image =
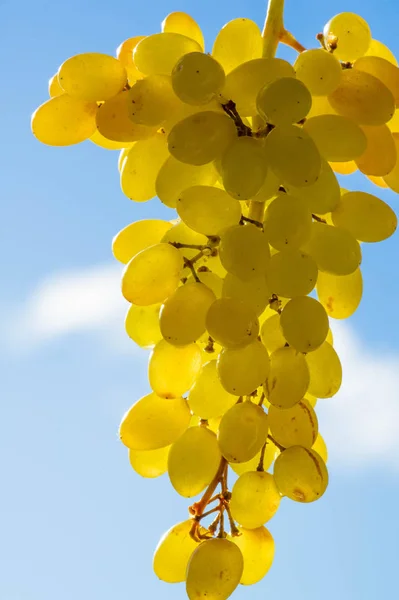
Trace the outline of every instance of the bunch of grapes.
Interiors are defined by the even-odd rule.
[[[341,387],[342,371],[329,326],[329,318],[346,319],[356,311],[362,296],[361,243],[380,242],[394,233],[398,220],[390,207],[372,194],[340,189],[335,173],[346,174],[358,169],[377,185],[399,192],[399,73],[395,57],[386,46],[371,37],[369,26],[360,16],[345,12],[332,18],[317,37],[321,45],[306,51],[282,25],[282,0],[271,0],[264,33],[249,19],[234,19],[220,30],[211,53],[205,53],[203,36],[197,23],[185,13],[172,13],[163,21],[161,33],[131,38],[118,47],[116,58],[98,53],[80,54],[65,61],[50,82],[50,98],[32,116],[32,132],[43,143],[58,146],[89,140],[107,149],[120,149],[119,166],[122,191],[130,199],[141,203],[155,197],[178,214],[176,220],[145,219],[126,226],[113,240],[113,256],[123,264],[122,293],[130,305],[126,318],[126,332],[141,348],[152,348],[148,370],[151,392],[136,402],[121,419],[120,439],[129,450],[130,465],[143,477],[157,477],[167,472],[174,490],[185,498],[198,498],[189,508],[189,518],[173,526],[162,538],[154,554],[154,571],[164,582],[186,582],[189,599],[226,599],[240,583],[250,585],[263,578],[273,562],[274,540],[265,525],[278,510],[282,497],[307,504],[321,498],[328,484],[327,449],[319,432],[315,406],[318,398],[331,398]],[[299,51],[294,65],[274,56],[279,40]],[[237,475],[231,491],[227,482],[230,469]]]

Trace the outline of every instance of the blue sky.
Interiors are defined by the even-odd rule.
[[[173,214],[155,201],[134,205],[119,192],[116,154],[98,148],[88,142],[77,147],[59,149],[42,146],[30,135],[29,114],[47,98],[47,80],[67,57],[87,50],[113,53],[120,42],[130,36],[158,31],[163,17],[172,10],[187,10],[202,24],[209,47],[220,26],[232,18],[246,16],[263,24],[264,2],[241,3],[235,0],[218,4],[210,0],[168,3],[158,0],[144,3],[92,1],[62,3],[41,0],[0,3],[1,67],[4,92],[0,96],[2,182],[0,328],[2,343],[0,349],[0,468],[2,483],[0,502],[0,600],[106,600],[145,597],[179,600],[185,597],[184,587],[163,585],[152,573],[152,553],[162,532],[185,518],[188,502],[176,495],[165,477],[155,481],[143,481],[130,469],[125,450],[117,440],[117,427],[124,410],[147,391],[145,352],[136,350],[123,335],[124,304],[119,298],[119,267],[113,263],[110,248],[111,237],[130,221],[155,215],[170,218]],[[365,600],[395,595],[399,529],[397,513],[399,449],[397,426],[399,418],[399,328],[397,315],[399,235],[389,241],[364,248],[365,295],[361,308],[348,324],[335,327],[336,341],[343,360],[345,381],[339,398],[319,402],[320,426],[330,448],[330,488],[321,501],[305,507],[285,500],[270,527],[276,542],[276,561],[266,580],[250,589],[240,588],[234,598],[266,598],[306,600]],[[306,46],[312,47],[315,35],[334,13],[345,10],[361,13],[372,26],[374,37],[386,42],[399,57],[397,6],[395,0],[363,1],[286,0],[286,24]],[[343,185],[375,193],[395,207],[399,202],[393,193],[378,190],[358,177],[350,177]]]

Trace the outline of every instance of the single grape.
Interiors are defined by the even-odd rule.
[[[76,55],[66,60],[61,66],[58,72],[58,81],[63,90],[69,95],[78,99],[90,102],[103,101],[111,98],[123,90],[127,82],[127,73],[125,68],[121,62],[115,58],[106,54],[94,53],[85,53]]]
[[[264,383],[269,372],[270,364],[268,353],[262,343],[258,341],[255,341],[243,348],[235,349],[223,349],[219,356],[217,363],[217,367],[218,375],[223,386],[226,391],[237,396],[242,395],[249,395]]]
[[[212,55],[222,66],[226,74],[238,66],[251,60],[262,57],[262,39],[261,32],[257,24],[249,19],[239,18],[228,22],[219,32],[215,40],[212,51]]]
[[[233,518],[243,527],[247,529],[255,529],[262,526],[272,518],[278,510],[281,500],[281,496],[276,486],[273,475],[262,471],[250,471],[241,475],[233,486],[230,506]]]
[[[191,556],[198,546],[198,544],[190,535],[190,531],[194,522],[190,519],[176,524],[165,533],[160,540],[154,553],[153,562],[153,569],[158,578],[168,583],[174,583],[185,582],[187,566]]]
[[[271,257],[267,273],[267,278],[268,284],[272,293],[281,296],[288,298],[292,298],[296,296],[304,296],[310,293],[315,287],[318,275],[318,270],[317,265],[313,258],[300,250],[292,249],[288,249],[277,253]]]
[[[253,137],[242,136],[234,140],[226,150],[221,159],[221,170],[223,185],[226,191],[234,198],[238,200],[247,200],[255,196],[260,190],[265,180],[267,173],[267,162],[261,142]]]
[[[319,300],[326,310],[327,314],[331,317],[337,319],[345,319],[350,317],[357,309],[360,303],[363,292],[363,281],[360,268],[359,268],[349,275],[339,276],[324,272],[319,273],[316,289]]]
[[[384,240],[393,235],[397,227],[397,217],[393,210],[384,202],[375,196],[364,192],[348,192],[343,195],[339,204],[336,209],[332,212],[332,219],[335,226],[343,229],[349,232],[358,240],[365,242],[379,242]]]
[[[272,536],[268,530],[263,526],[255,529],[245,529],[239,526],[239,531],[240,535],[234,538],[234,541],[241,551],[244,559],[244,568],[240,583],[244,585],[252,585],[260,581],[267,573],[270,569],[272,565],[274,557],[274,541]]]
[[[307,50],[299,54],[294,64],[297,79],[303,82],[313,96],[326,96],[334,91],[338,86],[340,82],[342,74],[342,68],[339,61],[334,55],[321,48]]]
[[[194,343],[180,347],[173,346],[162,339],[155,347],[150,356],[148,369],[149,383],[154,392],[163,398],[167,399],[180,397],[190,389],[194,383],[202,366],[201,351],[198,345]]]
[[[289,409],[302,400],[308,390],[310,377],[308,367],[304,356],[293,348],[288,347],[284,347],[274,351],[270,357],[270,369],[264,386],[264,390],[266,397],[271,404],[282,409]]]
[[[174,66],[172,73],[172,84],[175,94],[184,102],[188,104],[197,105],[205,104],[213,100],[223,87],[225,80],[225,74],[220,64],[212,56],[199,52],[191,52],[181,57]]]
[[[315,442],[318,434],[318,422],[316,414],[311,405],[305,399],[301,399],[295,406],[282,410],[272,405],[268,411],[270,432],[276,442],[285,448],[297,445],[311,448]]]
[[[312,502],[320,498],[324,493],[328,484],[328,474],[327,469],[323,460],[315,451],[299,446],[292,446],[280,454],[276,460],[274,467],[274,475],[277,487],[282,495],[286,496],[295,501],[307,503]]]
[[[148,451],[166,447],[178,439],[188,427],[190,420],[190,411],[186,401],[182,398],[178,397],[172,400],[166,400],[152,393],[138,400],[125,414],[120,425],[119,432],[120,439],[124,445],[133,450]],[[164,427],[167,422],[169,427]]]
[[[226,229],[221,235],[219,250],[220,252],[220,260],[227,271],[245,281],[255,277],[262,276],[266,273],[266,269],[270,258],[270,252],[267,239],[263,232],[253,224],[247,224],[243,226],[238,225]]]
[[[133,58],[134,64],[139,71],[146,75],[171,75],[174,66],[181,57],[190,52],[201,52],[202,48],[196,41],[182,34],[169,32],[164,32],[153,34],[146,37],[138,43],[133,52]]]
[[[210,336],[220,344],[226,348],[237,348],[245,346],[256,340],[259,330],[259,323],[256,315],[251,306],[239,300],[232,298],[220,298],[213,302],[208,311],[206,317],[206,328]]]
[[[218,438],[220,449],[224,457],[230,462],[235,463],[246,462],[253,458],[260,450],[266,441],[268,430],[268,419],[263,409],[249,401],[233,405],[223,416],[220,423]]]
[[[175,443],[171,446],[168,458],[168,472],[171,483],[175,490],[183,497],[190,498],[197,495],[207,487],[215,476],[219,466],[221,458],[221,454],[216,436],[214,433],[205,427],[189,427]]]
[[[363,154],[356,159],[356,165],[362,173],[372,176],[381,177],[389,174],[395,167],[397,156],[395,141],[391,132],[387,125],[379,126],[361,126],[367,140],[367,146]]]
[[[306,355],[306,360],[310,375],[310,380],[308,392],[319,398],[329,398],[333,396],[339,391],[342,381],[342,368],[339,356],[331,344],[326,341],[317,350]]]
[[[129,449],[129,460],[132,467],[136,473],[145,478],[156,478],[166,473],[167,469],[168,454],[171,446],[169,445],[165,447],[152,450],[145,450],[147,451]]]
[[[325,25],[323,32],[327,46],[333,50],[334,54],[339,60],[352,62],[365,54],[370,46],[371,40],[371,35],[370,28],[366,21],[360,16],[354,13],[348,12],[344,12],[336,15]]]
[[[315,261],[320,271],[324,271],[336,275],[348,275],[352,273],[360,266],[362,258],[361,250],[358,242],[349,232],[339,227],[336,227],[315,221],[312,225],[312,234],[310,239],[303,247],[304,252],[310,255]]]
[[[125,320],[125,329],[129,337],[139,346],[146,349],[151,348],[162,339],[162,336],[159,324],[159,315],[161,304],[153,304],[155,305],[143,306],[130,305]]]
[[[176,204],[177,212],[186,225],[195,231],[207,235],[219,235],[225,228],[239,224],[241,216],[241,205],[235,200],[225,191],[216,187],[202,185],[187,188],[181,192]]]
[[[298,122],[305,118],[309,112],[312,104],[311,94],[303,82],[293,77],[282,77],[265,85],[260,91],[257,97],[257,104],[258,112],[265,121],[276,126],[287,126]]]
[[[219,538],[209,539],[197,546],[188,563],[186,577],[186,592],[190,600],[211,600],[212,598],[220,600],[225,600],[231,595],[238,585],[241,579],[243,571],[243,557],[241,552],[237,545],[227,539]]]
[[[136,254],[149,247],[160,242],[165,233],[172,227],[171,223],[160,219],[146,219],[134,222],[125,227],[114,236],[112,243],[112,252],[115,258],[123,264],[127,264]]]
[[[317,116],[308,119],[304,125],[304,129],[314,141],[322,156],[329,161],[343,162],[352,160],[358,158],[365,152],[367,145],[367,139],[363,131],[360,126],[349,118],[343,116],[330,114]]]
[[[307,296],[293,298],[285,307],[282,312],[280,321],[283,334],[289,344],[298,351],[304,353],[311,352],[320,347],[327,337],[329,326],[328,316],[323,306],[316,300]]]
[[[122,276],[122,295],[131,303],[142,306],[146,306],[164,301],[178,287],[179,281],[182,275],[183,263],[182,257],[178,250],[169,244],[164,243],[160,243],[151,246],[143,250],[133,257],[126,266]]]
[[[162,23],[162,32],[178,33],[194,40],[199,44],[202,49],[204,49],[204,38],[200,26],[188,13],[176,11],[171,13],[166,16]]]

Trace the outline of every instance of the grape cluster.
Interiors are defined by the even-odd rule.
[[[177,211],[177,220],[145,219],[126,226],[113,240],[113,256],[124,265],[121,293],[130,304],[125,323],[128,336],[142,348],[152,348],[148,370],[150,393],[136,402],[123,417],[119,432],[134,471],[149,479],[167,473],[174,488],[184,498],[200,497],[189,508],[189,519],[173,526],[162,538],[154,554],[154,571],[164,582],[186,582],[189,599],[227,598],[239,584],[253,584],[265,576],[273,561],[274,541],[265,524],[275,515],[283,496],[304,504],[321,498],[328,484],[327,449],[320,434],[315,409],[317,399],[332,397],[341,387],[342,371],[329,326],[329,318],[346,319],[356,311],[362,296],[361,244],[383,241],[394,233],[398,222],[392,208],[372,194],[341,189],[335,174],[348,174],[358,169],[378,186],[399,190],[399,71],[395,57],[385,45],[372,38],[368,24],[359,16],[346,12],[333,17],[318,36],[320,47],[306,50],[282,28],[280,38],[300,51],[294,65],[265,50],[266,37],[250,19],[231,20],[218,34],[211,53],[205,53],[203,36],[197,23],[185,13],[172,13],[163,21],[161,33],[130,38],[118,47],[116,58],[98,53],[79,54],[65,61],[49,84],[50,99],[37,109],[32,118],[32,132],[42,143],[62,146],[89,140],[107,149],[119,149],[120,186],[127,197],[141,203],[157,196],[164,205]],[[230,469],[238,476],[230,491],[226,477]]]

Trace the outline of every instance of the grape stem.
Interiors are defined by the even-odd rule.
[[[269,434],[268,437],[269,440],[282,452],[286,450],[287,449],[280,444]]]
[[[259,472],[263,472],[264,470],[264,460],[267,443],[267,441],[266,441],[262,448],[260,456],[259,465],[258,463],[257,470]]]
[[[314,214],[312,214],[312,217],[315,221],[326,224],[326,220]]]
[[[241,217],[240,224],[244,224],[246,222],[250,223],[263,230],[263,224],[260,222],[248,217],[242,216]]]

